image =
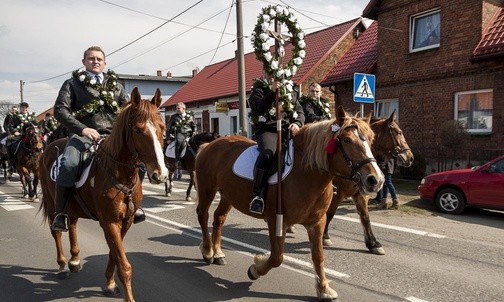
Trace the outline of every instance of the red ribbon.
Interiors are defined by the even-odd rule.
[[[326,152],[330,154],[334,154],[336,150],[336,141],[333,137],[328,143],[326,147]]]

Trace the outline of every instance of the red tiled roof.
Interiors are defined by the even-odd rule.
[[[482,38],[477,46],[473,52],[472,60],[478,60],[500,56],[504,56],[504,8],[500,8],[493,17],[483,34]]]
[[[377,15],[380,9],[380,6],[383,0],[370,0],[366,7],[365,8],[362,14],[363,17],[376,20],[377,19]]]
[[[377,63],[378,53],[377,42],[378,22],[374,21],[360,36],[352,46],[336,64],[330,72],[329,72],[321,83],[322,86],[328,86],[337,82],[352,80],[354,73],[368,73],[372,72]]]
[[[192,79],[178,90],[174,95],[160,106],[165,107],[173,105],[179,102],[189,103],[199,101],[203,101],[238,95],[238,67],[236,58],[233,58],[204,67],[193,79]],[[306,48],[306,56],[297,73],[293,78],[294,83],[302,83],[313,71],[331,52],[338,44],[341,39],[352,32],[355,27],[362,23],[361,18],[357,18],[305,36]],[[254,79],[261,77],[263,73],[262,68],[262,63],[256,59],[254,52],[251,52],[244,55],[245,74],[245,86],[247,91],[249,91]],[[285,51],[286,55],[284,60],[290,61],[292,44],[286,44]]]

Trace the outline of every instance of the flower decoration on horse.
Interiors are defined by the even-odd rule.
[[[262,9],[261,13],[258,17],[256,25],[252,34],[251,39],[257,59],[263,63],[264,72],[275,81],[282,84],[279,89],[279,99],[282,105],[282,110],[291,116],[295,113],[292,103],[292,99],[293,85],[292,78],[298,71],[306,55],[305,50],[306,44],[304,40],[304,35],[292,13],[286,7],[270,5]],[[285,37],[280,33],[275,32],[269,29],[274,26],[275,20],[286,25],[290,34],[289,41],[292,46],[292,54],[290,60],[285,64],[281,63],[285,53]],[[271,45],[269,43],[271,36],[278,41],[279,47],[275,53],[270,52]],[[276,108],[273,108],[265,114],[270,116],[265,118],[270,118],[276,116]],[[257,83],[258,79],[253,85],[262,85],[261,83]]]
[[[108,107],[113,110],[114,114],[118,112],[120,108],[118,103],[114,99],[114,95],[117,88],[117,77],[114,71],[110,70],[107,72],[108,78],[103,84],[98,83],[95,79],[91,77],[85,69],[81,69],[73,71],[72,75],[85,85],[88,91],[94,95],[96,99],[86,105],[81,109],[72,114],[78,119],[83,117],[89,114],[98,112],[103,109],[101,108]]]

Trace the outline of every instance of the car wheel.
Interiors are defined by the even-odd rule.
[[[460,192],[455,189],[450,188],[446,188],[441,190],[436,196],[435,203],[439,210],[444,213],[453,214],[461,214],[465,207],[466,202],[464,196]]]

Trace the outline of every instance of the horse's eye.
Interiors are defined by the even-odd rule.
[[[342,140],[346,143],[351,143],[351,139],[348,137],[346,137]]]
[[[135,128],[135,132],[136,134],[140,134],[142,131],[140,128],[136,127]]]

